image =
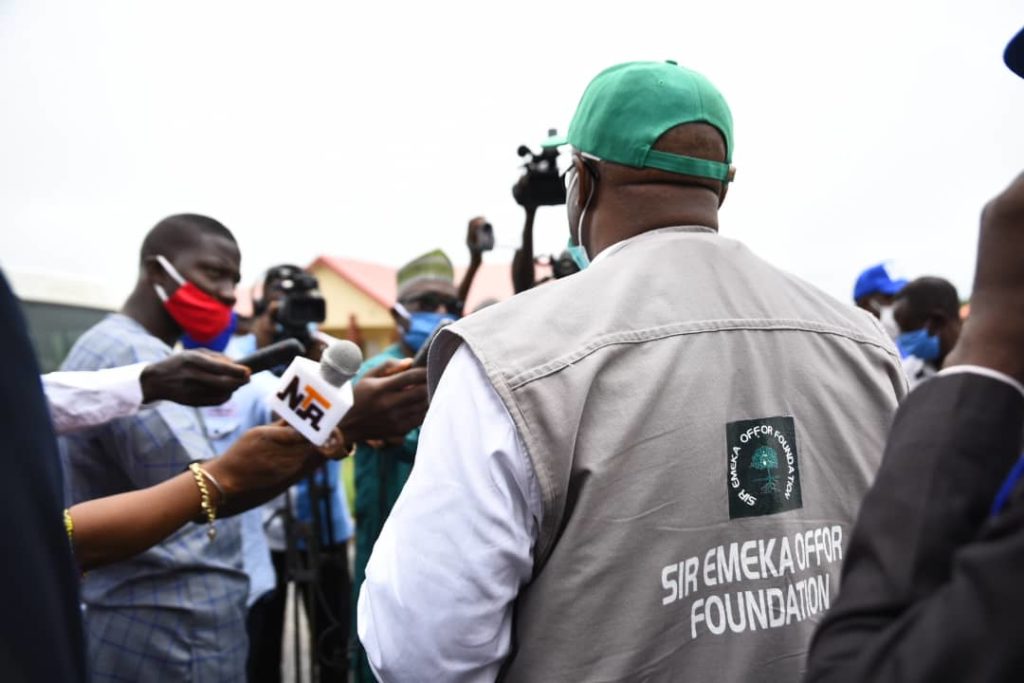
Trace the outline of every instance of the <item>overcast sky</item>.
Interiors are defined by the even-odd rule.
[[[235,232],[243,251],[243,278],[253,281],[269,265],[290,261],[305,265],[321,252],[397,264],[439,245],[463,263],[465,221],[482,212],[495,226],[499,248],[489,259],[508,261],[520,236],[522,215],[508,191],[519,173],[518,144],[540,142],[549,127],[566,128],[587,81],[605,66],[636,59],[672,59],[705,73],[722,91],[734,111],[737,177],[723,210],[721,233],[744,241],[769,260],[847,300],[857,272],[874,262],[891,258],[906,275],[936,274],[951,279],[966,296],[971,281],[978,214],[983,204],[1024,167],[1024,84],[1001,64],[1004,43],[1024,24],[1024,5],[1014,0],[978,2],[632,2],[400,3],[211,1],[135,2],[0,0],[0,264],[6,270],[55,272],[101,282],[120,300],[134,282],[138,246],[147,229],[170,213],[199,212],[215,216]],[[563,208],[546,208],[537,218],[538,251],[560,250],[567,237]]]

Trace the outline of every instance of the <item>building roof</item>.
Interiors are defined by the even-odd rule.
[[[389,308],[395,301],[397,292],[396,275],[397,268],[381,264],[353,259],[331,256],[320,256],[305,269],[310,270],[319,265],[323,265],[349,282],[385,308]]]

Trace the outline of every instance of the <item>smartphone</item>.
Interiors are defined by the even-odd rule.
[[[495,240],[493,226],[488,222],[480,226],[477,233],[477,242],[476,246],[480,252],[494,250]]]

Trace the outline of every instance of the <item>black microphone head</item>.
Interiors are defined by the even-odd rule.
[[[304,354],[306,350],[303,344],[297,340],[291,338],[276,342],[265,347],[248,356],[237,361],[237,363],[249,367],[252,374],[286,365],[298,355]]]
[[[324,380],[333,386],[340,387],[357,373],[363,361],[363,355],[359,347],[351,341],[341,340],[330,345],[323,353],[321,357],[320,373]]]

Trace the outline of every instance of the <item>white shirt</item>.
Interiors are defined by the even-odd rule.
[[[72,431],[102,424],[114,419],[133,414],[138,411],[143,399],[140,378],[141,372],[149,363],[139,363],[127,366],[91,371],[59,371],[42,375],[41,379],[44,392],[48,402],[52,421],[57,434],[65,434]]]
[[[541,517],[541,499],[538,485],[511,418],[469,347],[462,346],[455,352],[437,388],[420,435],[414,468],[373,549],[358,601],[358,634],[377,677],[386,681],[493,681],[510,648],[513,601],[533,571],[533,549]]]

